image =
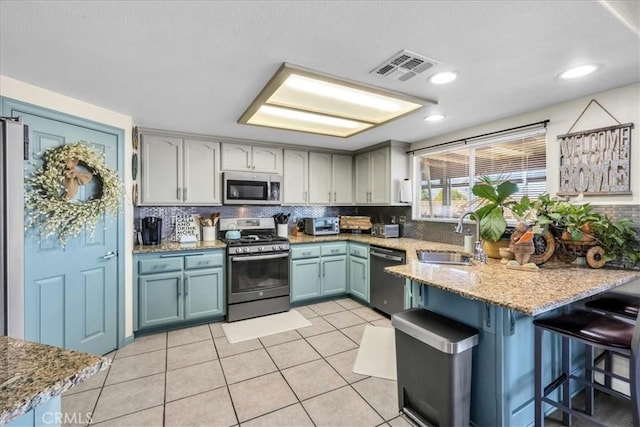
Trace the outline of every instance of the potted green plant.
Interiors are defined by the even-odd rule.
[[[490,177],[484,176],[479,178],[479,182],[472,187],[472,192],[476,197],[477,206],[476,213],[480,219],[480,236],[485,242],[484,247],[486,255],[493,258],[500,258],[499,247],[509,247],[509,236],[504,234],[507,228],[507,222],[504,216],[506,209],[510,210],[517,219],[524,219],[529,212],[530,200],[526,195],[519,201],[512,197],[519,189],[516,183],[509,180],[501,180],[494,182]]]
[[[531,204],[531,209],[536,212],[537,224],[549,230],[558,238],[564,241],[565,246],[571,247],[586,243],[592,243],[599,246],[604,250],[604,262],[619,259],[624,266],[632,266],[640,262],[640,242],[637,237],[637,232],[631,220],[626,218],[613,222],[605,215],[597,213],[590,204],[574,204],[568,201],[552,198],[546,194],[541,196]]]

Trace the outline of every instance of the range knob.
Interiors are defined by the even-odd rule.
[[[265,248],[261,246],[259,247],[258,248],[258,252],[262,252],[264,249]]]
[[[245,253],[247,253],[249,251],[248,247],[244,247],[243,249],[242,247],[242,251]]]
[[[272,248],[273,251],[278,250],[278,245],[273,245]]]

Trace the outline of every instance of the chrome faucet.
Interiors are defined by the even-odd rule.
[[[486,256],[483,249],[482,242],[480,235],[480,219],[478,215],[475,211],[468,211],[461,216],[455,229],[455,232],[459,234],[463,232],[463,221],[467,216],[471,216],[475,219],[476,225],[476,238],[474,252],[474,259],[479,262],[486,263]]]

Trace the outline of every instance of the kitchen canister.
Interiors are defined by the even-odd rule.
[[[277,235],[280,237],[288,238],[288,224],[277,224]]]
[[[203,226],[202,229],[202,240],[205,241],[215,241],[216,239],[216,228],[218,227],[212,226]]]

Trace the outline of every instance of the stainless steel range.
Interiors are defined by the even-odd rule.
[[[287,311],[290,307],[289,261],[290,244],[287,239],[276,235],[275,222],[273,218],[232,218],[219,220],[219,236],[227,245],[227,313],[226,317],[229,322]],[[239,230],[241,235],[240,239],[228,239],[224,237],[228,230]]]

